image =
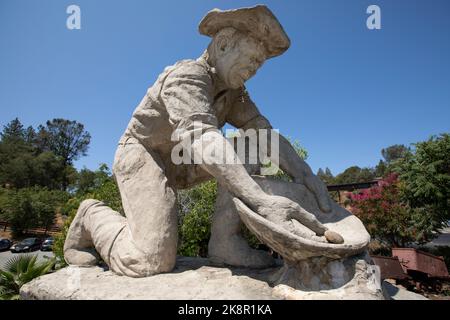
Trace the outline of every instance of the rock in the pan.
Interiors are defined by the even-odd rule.
[[[324,235],[328,242],[335,244],[340,244],[344,243],[344,238],[339,234],[338,233],[331,230],[327,230],[324,234]]]

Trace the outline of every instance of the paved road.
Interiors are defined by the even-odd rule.
[[[32,255],[38,255],[38,261],[44,261],[47,259],[46,257],[50,258],[54,256],[52,251],[48,251],[44,252],[40,251],[36,251],[29,253],[11,253],[10,251],[6,251],[4,252],[0,252],[0,267],[2,267],[6,261],[8,261],[11,257],[16,256],[31,254]]]

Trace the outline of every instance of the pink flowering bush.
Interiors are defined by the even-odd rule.
[[[372,238],[377,240],[391,247],[403,247],[413,242],[418,243],[423,243],[428,241],[433,235],[433,228],[431,219],[422,208],[411,208],[407,202],[403,199],[402,184],[397,174],[393,173],[381,180],[378,185],[371,188],[362,190],[357,193],[348,193],[350,209],[355,215],[359,217],[366,227]]]

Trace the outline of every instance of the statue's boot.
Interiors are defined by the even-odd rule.
[[[96,265],[99,260],[100,256],[108,263],[109,256],[112,245],[117,236],[126,224],[126,219],[118,213],[106,206],[103,202],[93,199],[89,199],[83,201],[80,205],[75,217],[69,228],[64,245],[64,258],[68,264],[80,266],[89,266]]]
[[[241,233],[242,227],[242,223],[240,219],[236,208],[229,192],[224,187],[219,184],[215,211],[212,222],[211,235],[208,247],[208,256],[211,262],[217,264],[234,266],[238,267],[261,268],[267,268],[275,265],[275,261],[267,251],[253,249],[243,237]]]

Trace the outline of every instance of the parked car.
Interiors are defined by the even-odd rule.
[[[54,243],[54,239],[51,237],[46,239],[45,239],[41,246],[41,251],[52,251],[52,248]]]
[[[29,252],[39,250],[41,247],[42,242],[43,241],[38,238],[26,238],[20,242],[11,246],[10,250],[12,253]]]
[[[4,239],[0,238],[0,251],[4,251],[9,250],[12,244],[12,242],[8,239]]]

